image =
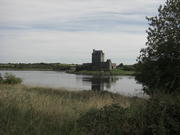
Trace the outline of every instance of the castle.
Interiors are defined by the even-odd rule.
[[[109,60],[108,58],[105,62],[104,59],[104,54],[102,50],[97,50],[93,49],[92,58],[92,63],[85,63],[77,68],[77,70],[111,70],[116,68],[116,64],[111,62],[110,58]]]

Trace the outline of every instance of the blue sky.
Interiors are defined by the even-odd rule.
[[[144,32],[148,27],[148,23],[145,18],[147,16],[153,16],[157,14],[157,9],[159,5],[164,3],[164,0],[12,0],[0,0],[0,63],[15,62],[50,62],[73,63],[77,63],[90,62],[92,49],[102,49],[105,53],[106,58],[110,58],[113,62],[131,64],[135,63],[141,48],[145,47],[146,38],[147,34]]]

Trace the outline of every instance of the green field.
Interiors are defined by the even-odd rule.
[[[80,71],[68,71],[66,72],[76,74],[89,75],[134,75],[135,73],[135,71],[130,71],[119,69],[114,69],[110,71],[90,71],[86,70]]]
[[[74,69],[76,65],[74,64],[70,64],[54,63],[5,63],[7,64],[0,63],[0,70],[41,70],[45,71],[43,70],[48,71],[62,71]]]
[[[76,67],[76,65],[74,64],[70,64],[52,63],[31,63],[27,64],[23,63],[10,63],[6,64],[0,64],[0,70],[28,70],[51,71],[66,71],[68,73],[78,74],[91,75],[134,75],[135,73],[134,69],[131,65],[127,66],[127,65],[120,68],[114,69],[110,71],[91,71],[87,70],[79,71],[75,71]]]

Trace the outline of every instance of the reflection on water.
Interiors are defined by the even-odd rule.
[[[137,96],[141,97],[145,95],[143,94],[142,89],[142,85],[137,83],[133,76],[98,76],[82,75],[68,74],[64,72],[46,71],[0,71],[0,73],[4,74],[6,72],[10,72],[19,77],[23,79],[23,84],[37,86],[41,86],[57,88],[64,88],[72,90],[104,90],[109,91],[115,93],[119,93],[123,95],[133,96]]]
[[[112,87],[110,86],[114,84],[112,83],[116,83],[120,78],[113,76],[84,76],[83,79],[83,81],[86,81],[91,83],[91,89],[94,90],[105,90],[105,88],[109,89]]]

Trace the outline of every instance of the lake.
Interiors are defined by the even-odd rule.
[[[98,90],[96,91],[102,90],[111,91],[109,92],[117,93],[128,96],[135,96],[142,97],[147,96],[143,93],[142,89],[142,85],[138,83],[137,82],[133,76],[101,76],[83,75],[69,74],[64,72],[48,71],[9,71],[2,70],[0,73],[3,75],[7,72],[11,73],[23,79],[23,84],[33,86],[39,86],[57,88],[63,88],[73,90]]]

